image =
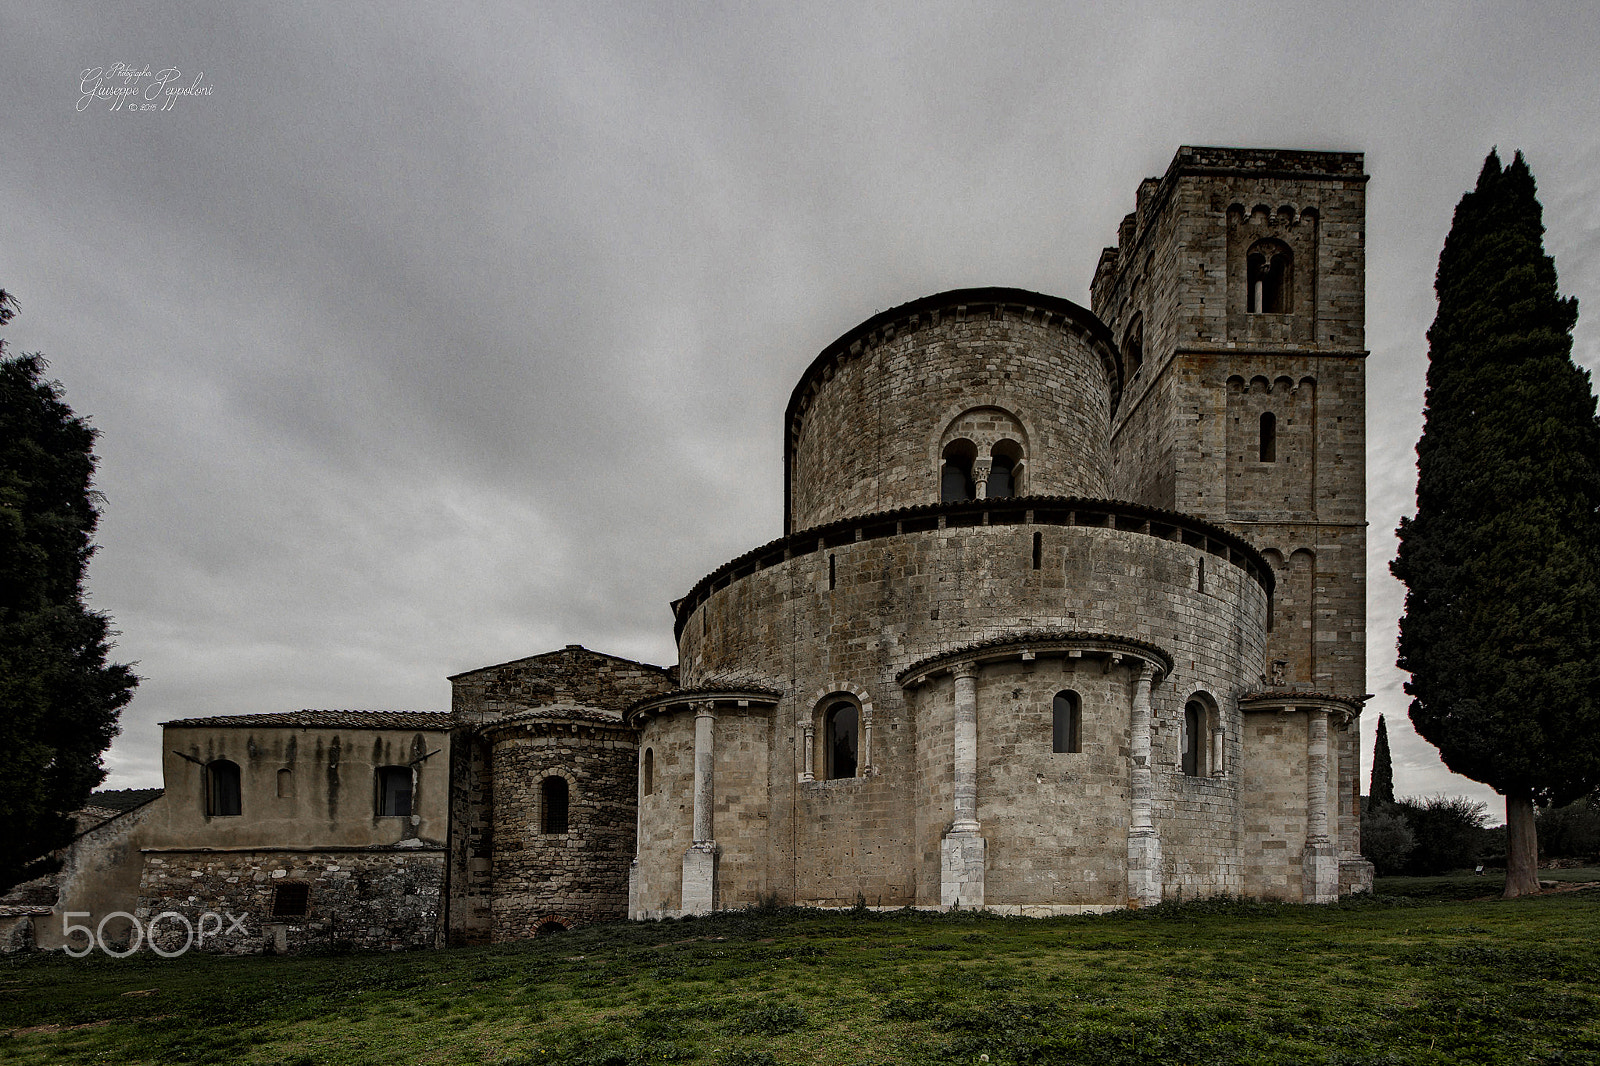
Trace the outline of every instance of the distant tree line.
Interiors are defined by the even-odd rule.
[[[1507,856],[1506,826],[1486,827],[1487,805],[1464,797],[1437,796],[1422,798],[1403,798],[1391,803],[1362,796],[1362,850],[1380,876],[1431,876],[1484,865],[1504,868]],[[1537,816],[1540,859],[1600,860],[1600,794],[1563,806],[1540,811]]]

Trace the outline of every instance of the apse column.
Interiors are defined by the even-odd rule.
[[[942,842],[941,859],[941,904],[946,907],[983,907],[986,846],[977,817],[977,666],[970,662],[957,665],[953,671],[954,698],[953,777],[954,819]]]
[[[1151,692],[1155,671],[1154,663],[1143,662],[1136,678],[1131,702],[1131,806],[1128,839],[1128,894],[1130,906],[1151,906],[1160,903],[1162,895],[1160,838],[1153,824],[1152,798],[1153,794],[1151,724],[1152,707]]]
[[[1338,850],[1330,841],[1328,828],[1329,746],[1328,713],[1324,708],[1307,708],[1307,819],[1306,842],[1303,857],[1303,900],[1315,903],[1335,901],[1338,896]]]
[[[693,843],[684,856],[682,871],[682,912],[690,914],[706,914],[714,910],[717,849],[714,838],[712,819],[714,792],[714,705],[708,701],[693,704],[695,713],[693,799]]]

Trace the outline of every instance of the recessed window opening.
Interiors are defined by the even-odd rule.
[[[985,488],[985,497],[989,499],[1012,497],[1021,493],[1020,479],[1022,455],[1021,447],[1014,440],[1004,439],[992,445],[990,469]]]
[[[851,703],[842,701],[832,705],[826,714],[824,735],[826,762],[826,778],[830,780],[856,777],[857,766],[859,735],[859,716],[857,707]]]
[[[239,766],[230,760],[214,760],[205,767],[205,786],[206,814],[212,816],[237,816],[241,814],[241,779]]]
[[[828,578],[830,591],[836,589],[836,557],[830,553],[828,562],[829,568],[829,576]]]
[[[1032,569],[1037,570],[1041,569],[1042,557],[1042,533],[1037,531],[1033,533],[1032,546]]]
[[[1198,561],[1197,578],[1197,591],[1203,594],[1206,590],[1205,558],[1201,557]]]
[[[973,476],[973,465],[976,458],[976,448],[970,440],[961,439],[952,442],[946,446],[942,457],[941,476],[941,502],[948,503],[974,499],[976,494]]]
[[[568,833],[569,785],[565,778],[558,776],[550,776],[541,781],[541,833],[549,835]]]
[[[643,755],[641,772],[642,778],[641,791],[643,795],[648,796],[653,795],[654,789],[653,749],[647,748]]]
[[[412,769],[408,766],[386,766],[377,769],[377,813],[381,816],[409,817],[412,813],[413,781]]]
[[[1182,773],[1188,776],[1200,776],[1204,774],[1205,740],[1207,717],[1205,706],[1197,700],[1190,700],[1185,707],[1182,741]]]
[[[278,799],[294,798],[294,776],[292,770],[284,768],[277,771],[276,794]]]
[[[1081,753],[1081,702],[1078,694],[1068,689],[1055,694],[1052,711],[1053,753]]]
[[[1292,258],[1287,247],[1276,241],[1261,241],[1252,247],[1246,258],[1247,272],[1247,313],[1288,314],[1292,309]]]
[[[309,883],[291,881],[275,886],[271,912],[273,917],[298,917],[307,916],[309,909]]]
[[[1260,418],[1259,457],[1260,461],[1264,463],[1275,462],[1276,452],[1276,421],[1275,414],[1271,412],[1264,412]]]
[[[1124,347],[1124,374],[1126,379],[1130,380],[1141,370],[1143,358],[1142,315],[1135,315],[1125,336]]]

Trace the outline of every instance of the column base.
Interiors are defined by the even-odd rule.
[[[684,855],[682,865],[681,900],[681,913],[700,915],[712,913],[716,906],[716,890],[718,851],[715,841],[702,841],[694,844]]]
[[[980,908],[984,906],[986,858],[986,840],[977,832],[952,832],[943,837],[941,848],[941,905],[945,907]]]
[[[1161,876],[1162,862],[1160,838],[1153,829],[1141,830],[1130,830],[1128,840],[1128,903],[1130,907],[1156,906],[1162,899],[1162,883]]]
[[[1375,868],[1369,860],[1360,856],[1345,856],[1339,860],[1339,888],[1341,894],[1371,893],[1374,889]]]
[[[1303,879],[1302,900],[1308,903],[1324,903],[1337,901],[1339,895],[1340,863],[1337,846],[1329,844],[1307,844],[1303,854]]]

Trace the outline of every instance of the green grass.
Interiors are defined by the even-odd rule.
[[[1382,877],[1376,879],[1375,889],[1379,894],[1441,900],[1476,900],[1498,898],[1503,894],[1505,883],[1505,870],[1495,870],[1482,875],[1464,871],[1442,876],[1426,877]],[[1570,883],[1587,883],[1600,882],[1600,868],[1589,867],[1569,869],[1540,869],[1538,875],[1540,880]]]
[[[1600,1062],[1600,892],[1589,890],[1504,902],[1443,902],[1381,896],[1317,908],[1211,900],[1097,917],[1029,921],[976,914],[748,912],[694,920],[602,926],[510,945],[449,951],[311,958],[12,957],[0,965],[0,1061],[23,1063],[489,1064],[560,1063],[601,1066],[688,1062],[719,1066],[803,1063],[1018,1063],[1129,1064],[1571,1064]]]

